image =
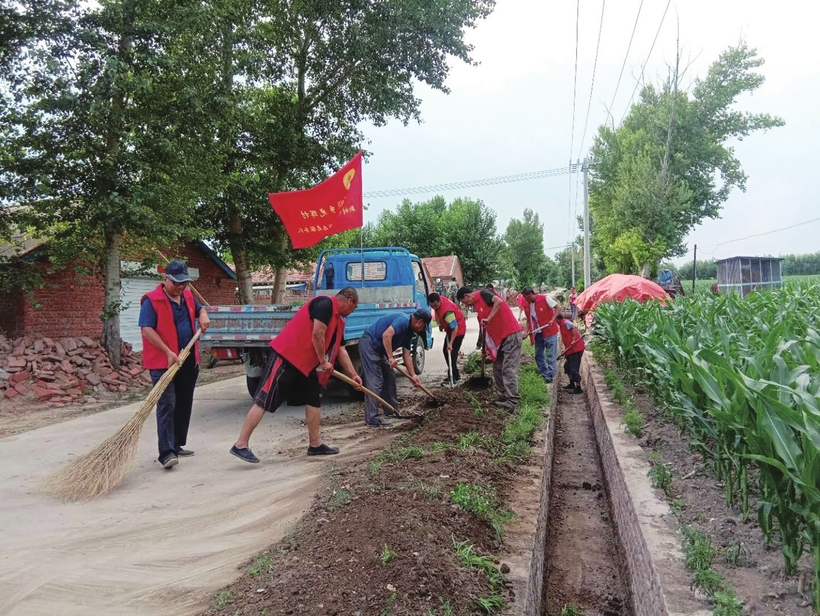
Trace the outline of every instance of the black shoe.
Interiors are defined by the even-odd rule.
[[[235,445],[231,447],[230,453],[235,456],[246,462],[255,464],[261,462],[252,452],[249,447],[243,448],[239,448]]]
[[[570,382],[569,384],[564,386],[563,389],[567,390],[571,390],[575,387],[574,383]]]
[[[164,460],[160,460],[161,465],[166,469],[171,469],[179,463],[177,456],[172,454],[172,455],[167,456]]]
[[[339,449],[330,447],[325,444],[321,444],[320,446],[316,447],[309,446],[307,452],[307,456],[326,455],[334,455],[339,453]]]
[[[388,427],[393,424],[389,417],[377,417],[371,422],[367,422],[368,427]]]
[[[188,450],[183,448],[179,448],[175,454],[179,457],[189,457],[194,455],[194,451],[192,450]]]
[[[576,386],[574,389],[569,392],[569,393],[574,394],[580,394],[584,392],[580,386]]]

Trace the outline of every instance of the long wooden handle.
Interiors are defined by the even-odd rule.
[[[152,412],[153,408],[180,368],[182,363],[187,359],[194,345],[203,333],[203,329],[198,329],[196,333],[191,340],[186,346],[178,355],[180,363],[171,364],[165,372],[153,387],[145,401],[144,401],[136,413],[144,418]]]
[[[412,381],[412,377],[406,369],[402,365],[398,365],[399,372]],[[437,397],[425,387],[419,383],[417,386],[426,394],[431,398],[434,399]]]
[[[198,291],[194,286],[193,283],[189,283],[189,287],[194,295],[196,296],[202,306],[209,307],[210,305]],[[157,252],[167,265],[170,261],[159,249],[155,252]]]
[[[381,404],[395,413],[396,409],[379,396],[370,390],[362,386],[361,390],[366,394],[377,400]],[[334,369],[333,376],[354,387],[359,387],[359,385],[352,379]]]

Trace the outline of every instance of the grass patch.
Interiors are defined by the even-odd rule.
[[[480,372],[481,366],[481,352],[471,352],[468,356],[463,368],[463,371],[469,374],[476,374]]]
[[[572,604],[566,604],[558,616],[585,616],[585,613],[581,609],[576,606]]]
[[[389,450],[383,452],[368,463],[368,472],[372,475],[377,474],[383,464],[391,462],[423,457],[426,452],[422,447],[418,446],[403,445],[397,440],[397,445]],[[402,443],[407,442],[403,439]]]
[[[741,599],[736,596],[734,591],[730,590],[716,593],[714,599],[715,606],[713,612],[713,616],[742,616],[743,612],[743,603]]]
[[[345,487],[341,487],[334,490],[330,499],[328,506],[331,511],[335,511],[347,504],[352,500],[353,492],[350,488]]]
[[[380,612],[379,616],[390,616],[394,604],[397,598],[397,593],[392,593],[389,599],[388,598],[388,603],[384,610]]]
[[[637,438],[641,438],[643,434],[644,424],[644,419],[642,414],[630,404],[630,407],[622,417],[622,422],[626,427],[626,431],[632,434]]]
[[[749,557],[750,555],[743,542],[738,539],[733,539],[723,551],[724,558],[726,563],[733,568],[744,565],[749,562]]]
[[[549,401],[548,390],[545,385],[544,381],[538,373],[537,366],[532,363],[521,368],[519,375],[519,392],[523,403],[527,403],[538,406],[546,406]]]
[[[232,601],[232,593],[229,591],[222,591],[217,595],[216,602],[216,606],[219,610],[225,607]]]
[[[661,489],[667,497],[671,497],[671,484],[673,476],[668,467],[663,463],[659,454],[653,451],[649,454],[649,458],[651,465],[648,475],[653,486]]]
[[[390,549],[387,543],[385,542],[383,550],[379,557],[379,561],[383,567],[391,560],[397,556],[396,552]]]
[[[439,441],[434,443],[430,449],[430,452],[436,454],[434,453],[439,453],[444,451],[450,448],[452,446],[448,443]]]
[[[714,604],[713,616],[742,616],[743,601],[736,596],[735,592],[726,582],[719,573],[712,568],[712,563],[715,556],[715,551],[708,536],[701,531],[688,527],[681,527],[684,537],[682,546],[685,556],[685,565],[692,573],[692,588],[698,588],[710,596]]]
[[[446,600],[442,597],[439,597],[441,608],[439,612],[432,610],[428,612],[427,616],[456,616],[451,605],[450,600]]]
[[[470,402],[476,417],[480,417],[484,416],[485,412],[481,405],[479,401],[473,394],[469,392],[465,392]]]
[[[504,576],[495,565],[492,557],[482,556],[475,552],[474,546],[467,541],[457,542],[453,536],[452,542],[462,564],[467,567],[479,570],[487,576],[493,591],[491,595],[477,599],[475,604],[487,614],[494,614],[503,609],[505,605],[501,592],[504,587]]]
[[[274,570],[274,566],[270,556],[268,553],[264,553],[257,556],[253,563],[248,570],[248,574],[255,576],[264,573],[269,573]]]
[[[450,493],[451,500],[461,508],[472,513],[489,524],[501,539],[503,524],[512,519],[512,514],[506,510],[502,510],[494,487],[490,486],[475,486],[463,483],[459,483]]]
[[[458,441],[456,448],[460,451],[465,452],[474,450],[480,447],[483,439],[481,434],[475,430],[472,431],[461,436]]]

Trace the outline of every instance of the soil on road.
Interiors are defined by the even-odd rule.
[[[140,402],[0,439],[0,613],[27,616],[88,613],[174,615],[196,613],[205,608],[214,591],[240,576],[239,566],[263,549],[281,539],[290,526],[302,515],[335,466],[355,461],[388,444],[394,432],[364,427],[361,402],[350,402],[343,386],[331,388],[322,412],[329,425],[323,427],[323,440],[342,449],[340,456],[306,458],[307,439],[303,407],[285,407],[263,420],[250,443],[263,464],[249,465],[228,454],[250,405],[244,376],[197,387],[188,447],[197,453],[167,472],[157,464],[155,416],[147,420],[134,466],[121,486],[108,495],[86,503],[62,503],[41,491],[42,482],[73,456],[83,453],[118,430],[136,410]],[[447,372],[441,352],[442,335],[437,332],[435,348],[428,352],[424,381],[432,385],[440,382]],[[409,383],[399,378],[400,397],[411,393]]]

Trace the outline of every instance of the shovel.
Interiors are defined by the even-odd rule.
[[[439,406],[441,403],[436,397],[433,393],[424,386],[419,383],[417,386],[430,398],[432,403],[436,406]],[[399,364],[397,368],[400,373],[412,381],[413,378],[407,370],[403,366]]]
[[[370,390],[362,386],[361,387],[361,391],[375,399],[384,407],[390,409],[397,416],[395,408],[379,396]],[[360,387],[354,380],[336,370],[333,371],[333,376],[356,388]]]
[[[480,376],[471,376],[467,383],[474,388],[485,388],[489,386],[490,382],[489,378],[485,376],[486,341],[486,330],[481,342],[481,367]]]

